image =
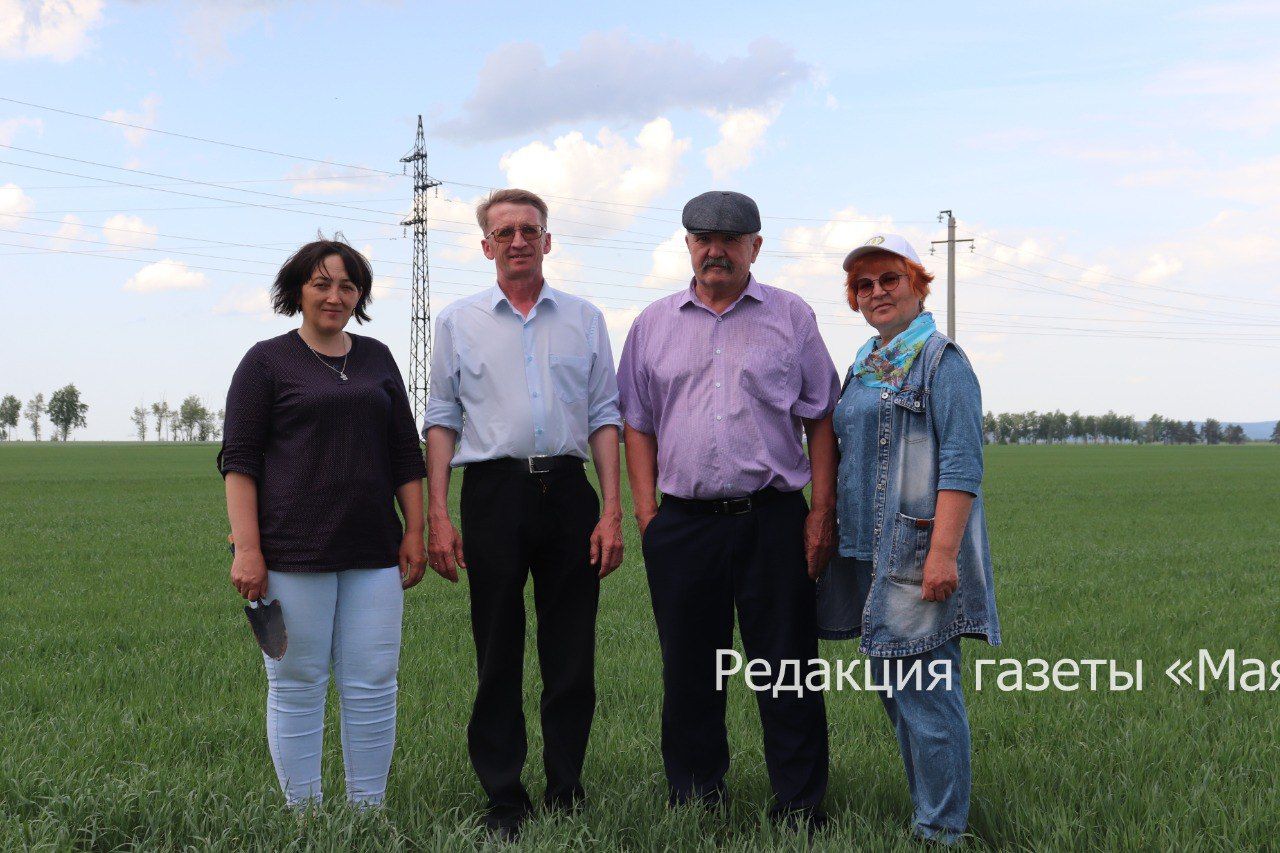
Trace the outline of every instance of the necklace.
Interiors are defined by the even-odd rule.
[[[343,357],[342,368],[336,368],[327,362],[299,335],[299,337],[320,363],[336,373],[341,381],[345,382],[349,379],[345,372],[347,362],[351,349],[349,345]]]

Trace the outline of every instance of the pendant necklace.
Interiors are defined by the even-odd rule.
[[[341,381],[345,382],[349,379],[345,372],[347,362],[352,346],[348,346],[347,350],[343,357],[342,368],[337,368],[327,362],[303,339],[304,343],[320,363],[337,374]],[[299,335],[300,340],[302,335]]]

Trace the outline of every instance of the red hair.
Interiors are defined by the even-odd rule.
[[[870,261],[891,258],[900,262],[906,266],[909,280],[909,285],[921,302],[930,294],[929,284],[935,279],[921,264],[891,252],[883,251],[872,251],[856,258],[847,274],[845,284],[847,301],[854,312],[859,310],[856,290],[854,284],[864,266]]]

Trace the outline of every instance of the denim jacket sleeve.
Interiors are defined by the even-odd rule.
[[[942,356],[932,382],[930,402],[934,431],[938,446],[938,471],[937,488],[962,491],[978,496],[983,475],[981,391],[976,375],[963,354],[953,346],[948,346]]]

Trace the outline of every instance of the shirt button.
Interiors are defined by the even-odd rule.
[[[886,438],[881,438],[880,443],[882,445],[884,445],[888,443],[888,439]]]
[[[535,434],[538,435],[542,435],[544,431],[543,430],[542,428],[535,428]]]
[[[714,383],[714,387],[719,388],[720,388],[722,383],[718,381]]]
[[[533,355],[526,355],[525,359],[526,363],[532,363],[533,359]]]
[[[884,391],[881,396],[881,399],[888,399],[890,395],[888,391]]]
[[[535,398],[539,397],[539,392],[535,391],[531,392],[531,397]]]
[[[721,352],[721,348],[717,348],[714,350],[715,354],[720,354]]]
[[[715,417],[717,421],[721,421],[722,419],[722,415],[718,414]]]

